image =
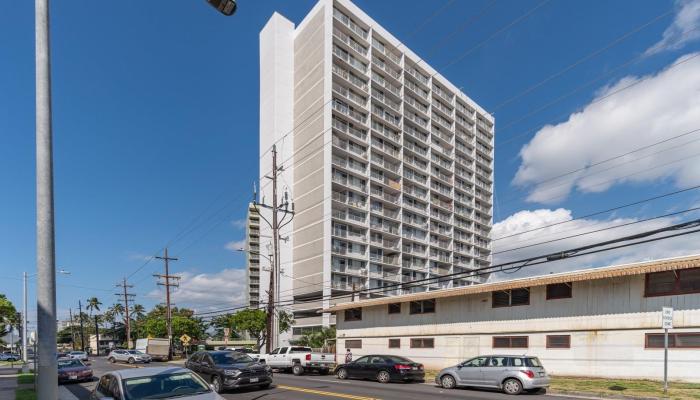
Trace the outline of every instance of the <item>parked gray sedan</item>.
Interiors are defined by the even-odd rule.
[[[496,388],[513,395],[519,394],[523,391],[534,392],[547,388],[550,383],[550,379],[541,363],[537,357],[510,355],[493,355],[489,356],[482,356],[471,359],[452,367],[445,368],[436,375],[436,383],[446,389],[451,389],[461,386],[492,388]]]
[[[126,400],[157,399],[219,400],[225,400],[210,388],[208,384],[190,370],[178,367],[156,367],[150,368],[127,369],[109,372],[101,377],[97,385],[90,396],[90,400],[107,400],[122,399]]]
[[[108,361],[112,363],[119,362],[126,362],[132,364],[139,362],[146,363],[151,363],[151,357],[147,354],[137,350],[125,350],[119,349],[117,350],[113,350],[108,356]]]

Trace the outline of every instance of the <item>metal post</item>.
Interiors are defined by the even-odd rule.
[[[37,242],[37,315],[38,353],[40,357],[38,368],[38,384],[37,399],[54,399],[58,397],[56,347],[56,304],[54,222],[52,139],[50,61],[49,22],[49,0],[35,0],[35,54],[36,72],[35,76],[36,116],[36,196],[37,212],[36,216]]]
[[[70,327],[71,331],[71,344],[72,350],[76,351],[75,342],[75,335],[74,331],[73,320],[72,310],[73,309],[69,308]]]
[[[84,325],[82,315],[82,309],[81,302],[79,299],[79,315],[78,313],[80,323],[80,327],[81,345],[81,351],[85,352],[84,329]]]
[[[668,374],[667,376],[668,368],[668,329],[664,329],[664,387],[663,391],[664,395],[666,395],[668,390]]]
[[[26,365],[28,361],[27,348],[27,321],[28,317],[27,310],[28,307],[27,302],[27,282],[28,276],[26,272],[23,273],[23,306],[22,329],[22,360]]]
[[[270,273],[269,292],[267,323],[267,353],[270,353],[273,349],[277,347],[278,338],[277,317],[275,314],[275,301],[279,301],[276,296],[277,288],[276,282],[278,271],[277,267],[279,258],[278,242],[279,234],[278,228],[277,189],[277,154],[276,145],[273,145],[272,150],[272,206],[272,224],[271,222],[273,245],[273,257],[271,261]]]
[[[96,350],[96,356],[99,356],[99,340],[100,342],[99,336],[99,332],[98,317],[96,314],[94,317],[96,337],[96,347],[95,352]]]

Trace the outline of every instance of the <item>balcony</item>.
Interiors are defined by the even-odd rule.
[[[396,220],[399,220],[399,212],[398,210],[392,211],[389,210],[380,206],[381,207],[372,206],[371,208],[370,206],[370,211],[375,214],[388,218]]]
[[[332,229],[332,235],[336,237],[344,238],[350,240],[358,241],[359,242],[366,243],[367,241],[366,235],[357,232],[349,231],[346,229]]]
[[[357,291],[364,290],[367,288],[366,284],[359,284],[361,283],[352,284],[352,283],[332,281],[331,284],[332,289],[342,290],[347,291]]]
[[[352,153],[362,158],[367,158],[367,154],[366,149],[360,146],[352,144],[352,145],[347,141],[341,139],[334,135],[332,141],[334,146],[347,152]]]
[[[402,237],[407,239],[424,242],[426,241],[426,236],[428,236],[424,233],[414,232],[409,231],[405,231],[403,232],[402,233]]]
[[[397,163],[391,163],[387,161],[382,158],[372,157],[371,161],[373,165],[376,165],[386,169],[397,174],[399,174],[400,169],[400,165]]]
[[[414,259],[412,260],[408,260],[404,259],[403,261],[402,259],[402,266],[403,268],[415,270],[420,271],[424,271],[426,270],[427,262],[425,261],[419,261]]]
[[[431,217],[439,220],[446,223],[451,223],[451,218],[449,214],[442,213],[433,211],[431,211],[430,215]]]
[[[405,218],[404,216],[403,221],[406,225],[407,224],[423,229],[428,229],[429,224],[428,224],[427,220],[421,220],[414,218]]]
[[[351,90],[343,86],[336,82],[333,82],[333,90],[337,93],[344,97],[346,100],[354,102],[357,105],[361,107],[366,107],[367,103],[367,98],[364,97],[357,94]]]
[[[432,135],[437,138],[447,143],[452,143],[453,141],[454,136],[450,134],[444,133],[436,129],[432,129]]]
[[[433,100],[432,102],[433,110],[437,110],[441,111],[444,115],[451,118],[453,114],[453,109],[449,108],[439,101]]]
[[[399,257],[397,256],[383,256],[375,254],[370,253],[370,261],[372,261],[379,262],[384,264],[398,266],[399,264]]]
[[[366,174],[367,169],[365,165],[353,160],[348,160],[338,156],[334,154],[332,158],[332,163],[337,166],[339,166],[348,170],[357,172],[361,174]]]
[[[457,207],[455,210],[455,213],[460,216],[467,218],[472,218],[472,212],[469,210],[461,207]]]
[[[423,200],[427,200],[428,195],[427,191],[423,189],[419,189],[409,185],[405,185],[404,187],[404,191],[403,192],[410,195]]]
[[[371,143],[373,148],[375,148],[397,159],[401,158],[400,157],[400,151],[384,143],[373,138],[372,137]]]
[[[456,180],[454,186],[459,189],[466,192],[471,193],[473,193],[473,188],[465,183],[459,180]]]
[[[346,63],[350,66],[366,75],[367,69],[367,65],[363,62],[357,59],[353,56],[347,51],[341,48],[334,44],[333,49],[333,54]]]
[[[371,194],[372,196],[380,198],[386,201],[392,203],[396,204],[394,203],[398,202],[399,196],[388,193],[383,192],[383,190],[372,187],[371,190]]]
[[[389,188],[400,191],[401,189],[401,185],[400,181],[395,180],[373,170],[371,173],[371,179],[376,182],[378,182],[389,187]]]
[[[370,272],[370,278],[379,279],[395,282],[400,282],[400,276],[398,273],[376,272]]]
[[[448,175],[434,169],[431,169],[431,175],[434,177],[439,179],[443,181],[443,183],[452,184],[453,180],[451,175]]]
[[[387,127],[382,124],[377,122],[373,118],[372,124],[372,128],[375,132],[379,133],[383,136],[392,141],[399,144],[401,143],[401,136],[393,130]],[[385,119],[396,125],[396,127],[400,129],[400,117],[395,117],[387,113],[382,109],[375,106],[373,109],[373,113],[378,116],[381,111],[381,116]]]
[[[359,276],[366,276],[367,274],[367,268],[354,268],[348,267],[344,265],[337,265],[333,264],[331,268],[332,272],[345,274]]]
[[[367,251],[362,252],[352,249],[348,249],[347,247],[339,246],[332,246],[332,253],[346,256],[358,258],[362,258],[366,257],[367,253]]]
[[[450,94],[446,91],[435,85],[433,85],[432,89],[433,93],[438,95],[439,97],[448,102],[448,104],[452,104],[452,99],[454,95]]]
[[[410,96],[404,96],[404,99],[405,103],[410,105],[417,110],[421,112],[427,117],[429,116],[429,107],[421,103]]]
[[[430,231],[441,235],[448,236],[452,233],[450,228],[441,227],[436,225],[431,225],[430,227]]]
[[[398,66],[402,65],[401,64],[401,55],[398,55],[389,50],[384,44],[380,42],[373,38],[372,43],[372,47],[376,49],[380,53],[384,55]]]
[[[450,196],[452,192],[452,190],[448,187],[438,184],[435,182],[431,182],[431,189],[437,192],[446,196]]]
[[[386,73],[392,78],[400,82],[401,78],[401,73],[388,66],[386,63],[381,60],[377,58],[373,58],[372,60],[372,64],[382,71]]]
[[[424,89],[420,87],[416,84],[409,80],[405,80],[404,85],[405,88],[407,88],[420,97],[422,97],[424,100],[429,101],[429,92]]]
[[[429,77],[425,76],[414,68],[409,67],[405,69],[407,73],[426,86],[426,88],[429,88]]]
[[[367,123],[367,116],[355,110],[351,107],[344,103],[338,100],[334,100],[332,104],[333,109],[360,123],[365,124]]]
[[[332,177],[332,181],[336,183],[354,188],[364,193],[366,193],[366,184],[363,184],[352,179],[348,179],[347,177],[339,176],[335,174]]]
[[[375,88],[372,88],[372,95],[373,99],[377,100],[386,105],[395,111],[401,113],[401,108],[400,103],[393,100],[385,96],[384,93]]]
[[[428,186],[428,180],[426,176],[419,175],[411,172],[412,173],[406,173],[407,171],[404,172],[404,177],[412,181],[420,184],[424,186]]]
[[[367,134],[366,132],[351,126],[349,124],[334,117],[333,116],[332,122],[332,126],[337,130],[346,134],[351,135],[358,139],[363,140],[361,141],[366,142],[367,138]]]
[[[336,64],[332,64],[332,71],[336,74],[344,79],[354,86],[366,92],[368,91],[368,87],[367,82],[357,76],[346,69]]]
[[[379,230],[383,232],[395,235],[398,235],[398,225],[392,225],[381,223],[372,222],[371,221],[370,226],[372,229]]]
[[[435,150],[436,151],[438,151],[448,158],[452,158],[452,151],[445,147],[438,144],[434,142],[431,142],[431,148]]]
[[[427,131],[428,127],[428,121],[414,113],[407,112],[404,116],[405,118],[422,127],[426,129]]]
[[[366,209],[367,204],[366,202],[353,199],[342,193],[333,190],[332,197],[333,200],[353,207],[362,209]]]
[[[367,40],[368,36],[368,31],[358,25],[350,18],[338,9],[334,8],[333,13],[334,17],[343,24],[349,29],[353,32],[359,35],[362,39]]]
[[[368,53],[368,49],[340,30],[334,27],[333,30],[333,35],[340,41],[361,55],[367,57]]]
[[[401,92],[400,88],[392,84],[380,75],[373,73],[371,78],[373,82],[377,83],[378,85],[387,90],[401,100]]]
[[[428,134],[424,132],[420,131],[412,126],[408,125],[404,125],[404,133],[417,139],[420,141],[425,142],[428,140]],[[427,155],[427,150],[425,152]]]

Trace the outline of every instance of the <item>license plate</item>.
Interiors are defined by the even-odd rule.
[[[541,377],[545,376],[545,373],[544,372],[540,372],[539,375]]]
[[[414,367],[416,366],[412,367],[412,370],[418,370],[418,367]]]
[[[250,382],[253,383],[258,382],[259,380],[259,378],[250,378]]]
[[[69,379],[73,380],[77,380],[78,376],[77,378],[77,375],[71,375],[70,374]]]

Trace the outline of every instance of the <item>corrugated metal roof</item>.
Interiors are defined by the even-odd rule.
[[[340,303],[323,310],[323,312],[333,312],[351,308],[383,305],[391,303],[415,301],[420,300],[460,296],[511,289],[540,286],[551,284],[601,279],[644,274],[648,273],[700,267],[700,254],[682,257],[657,260],[630,264],[626,264],[581,270],[502,281],[455,288],[404,295],[378,298],[353,302]]]

